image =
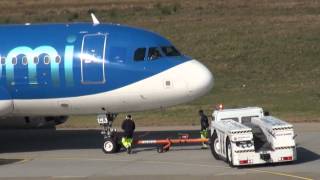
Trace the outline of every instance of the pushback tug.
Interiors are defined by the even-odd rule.
[[[225,109],[215,110],[212,115],[211,130],[211,144],[210,144],[212,153],[215,159],[223,159],[232,166],[252,165],[256,164],[275,163],[289,162],[297,159],[296,150],[295,136],[292,123],[290,124],[273,116],[269,116],[268,113],[264,113],[263,109],[258,107],[247,107],[249,108],[229,109]]]

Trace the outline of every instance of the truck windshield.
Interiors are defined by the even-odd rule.
[[[224,118],[220,120],[232,120],[238,122],[239,122],[239,119],[237,117],[234,117],[230,118]]]
[[[173,46],[164,46],[160,48],[162,49],[162,50],[165,55],[170,57],[175,56],[181,56],[181,53]]]
[[[241,123],[244,124],[250,124],[252,119],[252,118],[256,118],[260,116],[245,116],[241,118]]]

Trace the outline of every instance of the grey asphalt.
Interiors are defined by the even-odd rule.
[[[102,139],[99,130],[73,129],[43,130],[0,130],[0,179],[186,179],[245,179],[320,179],[320,124],[314,123],[300,123],[295,125],[298,147],[297,146],[298,159],[295,163],[286,164],[257,166],[241,168],[231,168],[224,162],[215,160],[212,156],[210,150],[200,150],[201,145],[183,146],[175,146],[168,152],[158,154],[154,146],[142,146],[136,147],[133,154],[129,155],[124,152],[106,155],[101,150]],[[145,131],[147,128],[139,128],[135,138],[146,139],[176,137],[178,133],[188,133],[193,137],[200,137],[196,127],[162,127],[158,128],[148,128],[152,131]]]

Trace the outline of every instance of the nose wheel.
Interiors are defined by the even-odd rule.
[[[121,148],[121,146],[117,136],[117,130],[113,128],[112,129],[112,124],[117,115],[115,114],[100,114],[102,115],[98,115],[97,118],[98,123],[101,127],[102,128],[101,133],[103,136],[104,141],[102,147],[103,152],[107,154],[119,152]]]
[[[108,138],[104,140],[103,146],[102,148],[103,152],[107,154],[119,152],[120,148],[120,144],[118,144],[118,142],[113,139],[109,138]]]

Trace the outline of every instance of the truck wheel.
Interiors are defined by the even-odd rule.
[[[232,151],[232,147],[230,142],[228,138],[227,140],[227,144],[226,142],[227,149],[226,147],[227,152],[226,153],[227,157],[227,161],[231,167],[235,166],[233,164]]]
[[[112,140],[114,139],[109,138],[105,139],[105,140],[103,144],[103,147],[102,148],[103,152],[107,154],[116,152],[117,148],[118,145],[117,145],[116,141]]]
[[[220,159],[219,155],[220,147],[220,143],[217,135],[215,131],[211,137],[211,141],[210,146],[212,154],[216,160],[219,160]]]

